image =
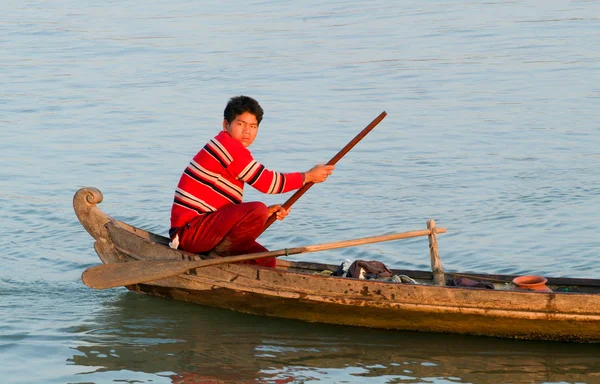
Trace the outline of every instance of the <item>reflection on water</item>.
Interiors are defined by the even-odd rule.
[[[117,300],[105,303],[103,308],[86,319],[81,327],[72,330],[76,338],[73,356],[67,360],[69,364],[85,367],[82,382],[98,382],[109,377],[114,380],[134,378],[136,373],[152,382],[188,383],[198,379],[204,382],[306,382],[313,381],[354,383],[375,382],[417,383],[424,382],[447,383],[484,383],[589,382],[600,381],[600,347],[596,345],[514,341],[494,338],[377,330],[316,324],[246,315],[126,292],[120,295]]]

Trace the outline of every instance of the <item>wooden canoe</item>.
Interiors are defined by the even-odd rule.
[[[159,280],[125,286],[128,290],[252,314],[303,320],[304,321],[388,329],[467,334],[526,339],[584,342],[600,342],[600,279],[548,278],[547,285],[552,292],[529,291],[516,288],[511,282],[517,276],[464,273],[446,273],[446,278],[465,277],[478,281],[493,282],[494,289],[434,285],[434,274],[429,271],[392,270],[393,274],[409,276],[419,284],[411,284],[320,275],[323,270],[336,271],[337,265],[289,261],[278,258],[277,269],[266,268],[243,264],[226,264],[193,269],[183,274]],[[95,240],[94,247],[102,263],[120,263],[141,260],[194,260],[201,256],[169,248],[167,238],[135,227],[112,218],[97,207],[104,197],[97,188],[81,188],[74,196],[74,209],[80,222]]]

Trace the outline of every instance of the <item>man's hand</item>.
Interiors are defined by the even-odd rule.
[[[269,217],[274,213],[276,213],[276,218],[279,220],[283,220],[289,213],[291,209],[291,208],[287,210],[283,208],[284,207],[278,204],[276,204],[268,207],[268,211]]]
[[[315,183],[320,183],[326,181],[327,177],[331,175],[336,166],[330,165],[317,164],[312,168],[308,171],[304,173],[304,180],[305,184],[310,182]]]

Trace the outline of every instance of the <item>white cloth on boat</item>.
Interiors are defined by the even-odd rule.
[[[341,265],[341,269],[343,273],[342,272],[342,277],[347,277],[348,271],[353,262],[353,261],[349,259],[345,259],[345,260]]]
[[[172,240],[173,241],[169,242],[169,247],[174,249],[178,249],[179,245],[179,236],[177,233]]]

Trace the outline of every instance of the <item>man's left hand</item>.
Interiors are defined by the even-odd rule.
[[[284,207],[278,204],[276,204],[268,207],[268,209],[269,217],[275,213],[276,213],[276,216],[277,220],[283,220],[289,213],[291,209],[291,208],[286,210]]]

